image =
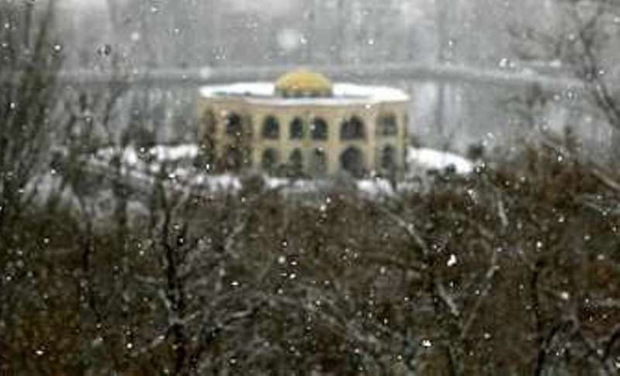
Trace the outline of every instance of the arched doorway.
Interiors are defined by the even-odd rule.
[[[243,154],[237,147],[231,146],[226,149],[224,156],[224,166],[225,170],[233,172],[238,172],[242,169],[243,165]]]
[[[321,149],[314,149],[311,158],[310,165],[311,173],[315,176],[324,176],[327,171],[327,157],[325,151]]]
[[[304,165],[303,155],[300,149],[294,149],[290,155],[289,159],[290,171],[291,175],[295,177],[303,175]]]
[[[397,152],[395,147],[391,145],[386,145],[382,150],[380,156],[380,174],[384,177],[388,179],[392,182],[396,180],[398,165],[397,156]]]
[[[384,171],[392,171],[396,169],[396,149],[392,146],[388,145],[383,148],[381,155],[381,166]]]
[[[278,165],[279,159],[278,151],[274,149],[269,148],[264,151],[262,156],[262,160],[261,162],[263,170],[267,172],[274,172]]]
[[[364,165],[364,157],[362,152],[358,148],[354,147],[349,147],[342,153],[340,157],[340,161],[341,169],[357,179],[363,176],[365,168]]]

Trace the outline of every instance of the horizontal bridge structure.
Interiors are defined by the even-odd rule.
[[[534,85],[554,90],[572,90],[582,88],[584,83],[570,77],[560,68],[555,68],[551,66],[491,69],[457,65],[415,64],[379,64],[375,65],[345,66],[324,65],[306,67],[323,73],[334,81],[345,82],[387,82],[392,83],[400,81],[427,83],[446,83],[504,87],[526,87]],[[183,87],[190,88],[204,85],[225,84],[237,82],[268,81],[272,82],[275,78],[291,70],[297,66],[274,66],[272,67],[246,67],[232,68],[204,67],[177,69],[136,69],[129,71],[95,71],[85,70],[61,71],[58,78],[61,84],[72,86],[102,86],[118,84],[122,85],[166,88]],[[8,75],[0,75],[0,81],[14,79],[20,75],[15,73]]]

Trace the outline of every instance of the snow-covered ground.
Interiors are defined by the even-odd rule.
[[[164,184],[171,189],[195,189],[208,194],[239,192],[243,187],[243,178],[230,174],[211,175],[193,166],[193,161],[200,151],[196,145],[179,145],[177,146],[160,146],[150,149],[102,149],[87,159],[89,175],[80,180],[67,185],[62,172],[54,169],[45,172],[26,189],[44,204],[47,198],[56,197],[65,205],[97,219],[103,219],[113,215],[115,204],[110,182],[116,179],[115,172],[110,163],[115,156],[120,156],[122,183],[130,186],[135,193],[128,203],[132,215],[145,214],[148,210],[142,195],[152,193],[156,176],[166,163],[166,178]],[[473,171],[474,164],[461,156],[429,149],[420,149],[410,148],[408,155],[408,172],[404,181],[398,183],[398,191],[410,191],[424,188],[428,171],[452,168],[457,174],[467,174]],[[286,195],[308,194],[312,196],[342,188],[343,181],[336,179],[315,179],[309,180],[269,177],[263,176],[264,185],[270,189],[277,189]],[[388,180],[376,178],[369,178],[348,182],[357,188],[358,194],[371,199],[381,199],[395,194],[394,188]],[[88,196],[91,200],[81,201],[79,195]]]
[[[137,150],[133,148],[129,148],[122,150],[123,158],[123,163],[134,166],[150,159],[161,162],[167,161],[190,160],[198,156],[199,149],[196,145],[188,144],[169,146],[159,145],[152,148],[142,148]],[[96,157],[104,159],[111,159],[120,149],[106,148],[100,150],[96,153]]]
[[[407,163],[409,167],[409,174],[418,173],[424,173],[434,170],[443,170],[449,168],[454,168],[455,172],[459,174],[467,174],[472,172],[475,166],[473,162],[457,154],[428,148],[417,148],[409,147],[407,155]],[[156,163],[158,167],[160,162],[169,162],[190,161],[199,155],[199,149],[197,145],[189,144],[184,145],[166,146],[161,145],[148,149],[139,149],[129,148],[122,150],[123,163],[129,166],[135,167],[140,164],[144,164],[148,161]],[[98,151],[95,156],[99,159],[108,160],[120,150],[118,149],[106,148]]]
[[[232,174],[209,175],[200,170],[193,167],[191,162],[200,153],[197,145],[178,145],[176,146],[158,146],[151,149],[139,149],[128,148],[121,151],[113,149],[100,149],[90,161],[92,166],[101,169],[105,169],[112,157],[116,154],[120,153],[124,172],[129,172],[133,178],[145,182],[152,181],[154,175],[160,171],[162,163],[168,163],[167,177],[170,181],[189,186],[197,186],[208,191],[238,191],[242,186],[240,178]],[[426,148],[409,148],[407,160],[408,169],[405,180],[399,189],[415,189],[416,185],[411,182],[418,182],[432,171],[441,171],[447,169],[452,169],[458,174],[470,174],[474,169],[474,163],[459,155]],[[311,180],[265,177],[265,185],[272,189],[282,188],[289,192],[295,192],[306,193],[320,190],[331,185],[328,181],[315,179]],[[378,178],[370,178],[355,181],[356,186],[361,193],[376,196],[390,195],[394,193],[393,187],[387,180]]]
[[[453,168],[457,174],[468,174],[473,172],[475,165],[473,162],[457,154],[426,148],[409,148],[408,150],[407,161],[410,175],[418,173],[425,173],[431,170],[443,170],[449,168]]]

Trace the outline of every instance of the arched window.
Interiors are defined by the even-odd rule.
[[[225,169],[230,171],[237,172],[241,170],[243,166],[243,157],[242,152],[237,148],[232,146],[227,148],[224,157],[224,165]]]
[[[226,134],[230,136],[241,136],[243,129],[243,122],[241,116],[236,113],[232,112],[226,115],[225,125],[226,129]]]
[[[262,133],[262,137],[266,139],[278,139],[280,132],[279,122],[276,117],[270,115],[270,116],[266,117],[263,123]]]
[[[385,136],[392,136],[397,135],[398,131],[397,124],[397,119],[395,115],[391,113],[386,114],[382,114],[378,119],[378,130],[380,135]]]
[[[357,148],[353,147],[349,147],[341,154],[340,158],[340,162],[342,170],[349,173],[352,176],[358,178],[363,176],[364,172],[364,157],[362,152]]]
[[[269,148],[271,149],[267,149],[263,152],[262,159],[261,164],[262,162],[262,168],[266,171],[272,171],[277,167],[279,156],[277,150],[273,149]]]
[[[365,128],[364,124],[362,120],[356,116],[346,119],[342,123],[340,136],[341,140],[348,140],[365,139]]]
[[[323,119],[319,117],[312,120],[311,127],[311,136],[313,140],[328,140],[328,127],[327,122]]]
[[[381,167],[384,171],[391,172],[395,170],[397,164],[396,159],[396,149],[392,146],[388,145],[383,148],[381,155]]]
[[[300,149],[295,149],[290,155],[289,160],[289,164],[291,169],[291,173],[296,176],[300,175],[303,171],[304,162],[302,153]]]
[[[320,176],[324,175],[327,171],[327,157],[325,151],[322,149],[315,149],[311,156],[311,165],[312,173],[316,176]]]
[[[304,133],[304,124],[302,119],[300,118],[295,118],[290,124],[290,139],[303,139]]]

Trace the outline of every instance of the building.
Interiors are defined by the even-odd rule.
[[[202,88],[199,103],[199,115],[201,122],[199,136],[206,164],[216,171],[245,172],[266,172],[274,175],[316,177],[337,175],[345,173],[357,178],[376,175],[397,179],[404,173],[407,142],[407,112],[409,97],[403,91],[393,88],[333,83],[321,74],[306,70],[298,70],[286,74],[279,78],[276,83],[242,83],[223,86],[210,86]]]

